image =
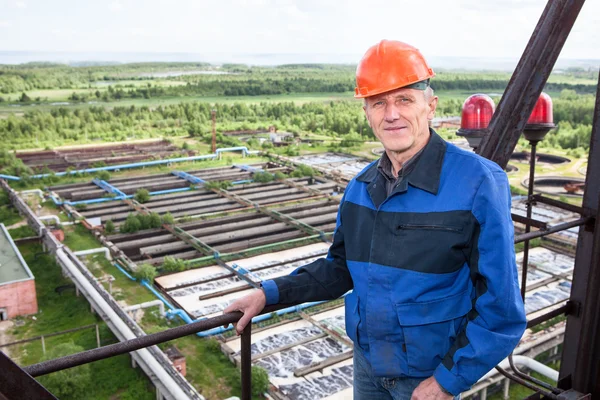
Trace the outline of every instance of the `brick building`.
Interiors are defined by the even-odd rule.
[[[4,225],[0,223],[0,320],[12,319],[17,316],[35,314],[38,310],[34,276],[25,262],[22,256]]]

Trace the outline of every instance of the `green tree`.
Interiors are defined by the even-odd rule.
[[[127,233],[133,233],[137,232],[141,229],[142,225],[140,221],[137,217],[137,216],[131,213],[127,216],[127,217],[125,222],[120,226],[120,232]]]
[[[76,368],[70,368],[40,377],[38,381],[43,385],[58,398],[82,399],[86,397],[88,387],[91,383],[91,376],[90,367],[87,363]],[[84,351],[83,347],[76,345],[72,342],[67,342],[56,346],[46,353],[42,360],[44,361]]]
[[[30,102],[31,100],[31,98],[24,92],[23,92],[19,99],[19,102],[23,102],[22,103],[26,102]]]

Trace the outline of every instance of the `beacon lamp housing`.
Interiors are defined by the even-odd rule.
[[[555,128],[553,121],[553,107],[551,98],[547,93],[542,92],[536,103],[524,129],[523,134],[526,140],[537,143],[542,140],[551,129]]]
[[[476,150],[479,146],[483,137],[487,134],[487,129],[495,109],[495,105],[492,99],[488,96],[484,94],[474,94],[465,100],[463,104],[460,129],[457,131],[457,135],[465,137],[472,148]]]

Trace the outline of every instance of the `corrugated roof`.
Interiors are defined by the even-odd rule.
[[[13,241],[4,224],[0,224],[0,285],[11,283],[16,281],[20,281],[34,278],[32,274]]]

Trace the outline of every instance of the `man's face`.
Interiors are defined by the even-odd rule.
[[[428,120],[434,117],[437,104],[437,96],[427,99],[423,90],[400,88],[387,92],[366,98],[364,109],[368,122],[374,133],[387,151],[410,154],[419,150],[426,144],[429,136]]]

